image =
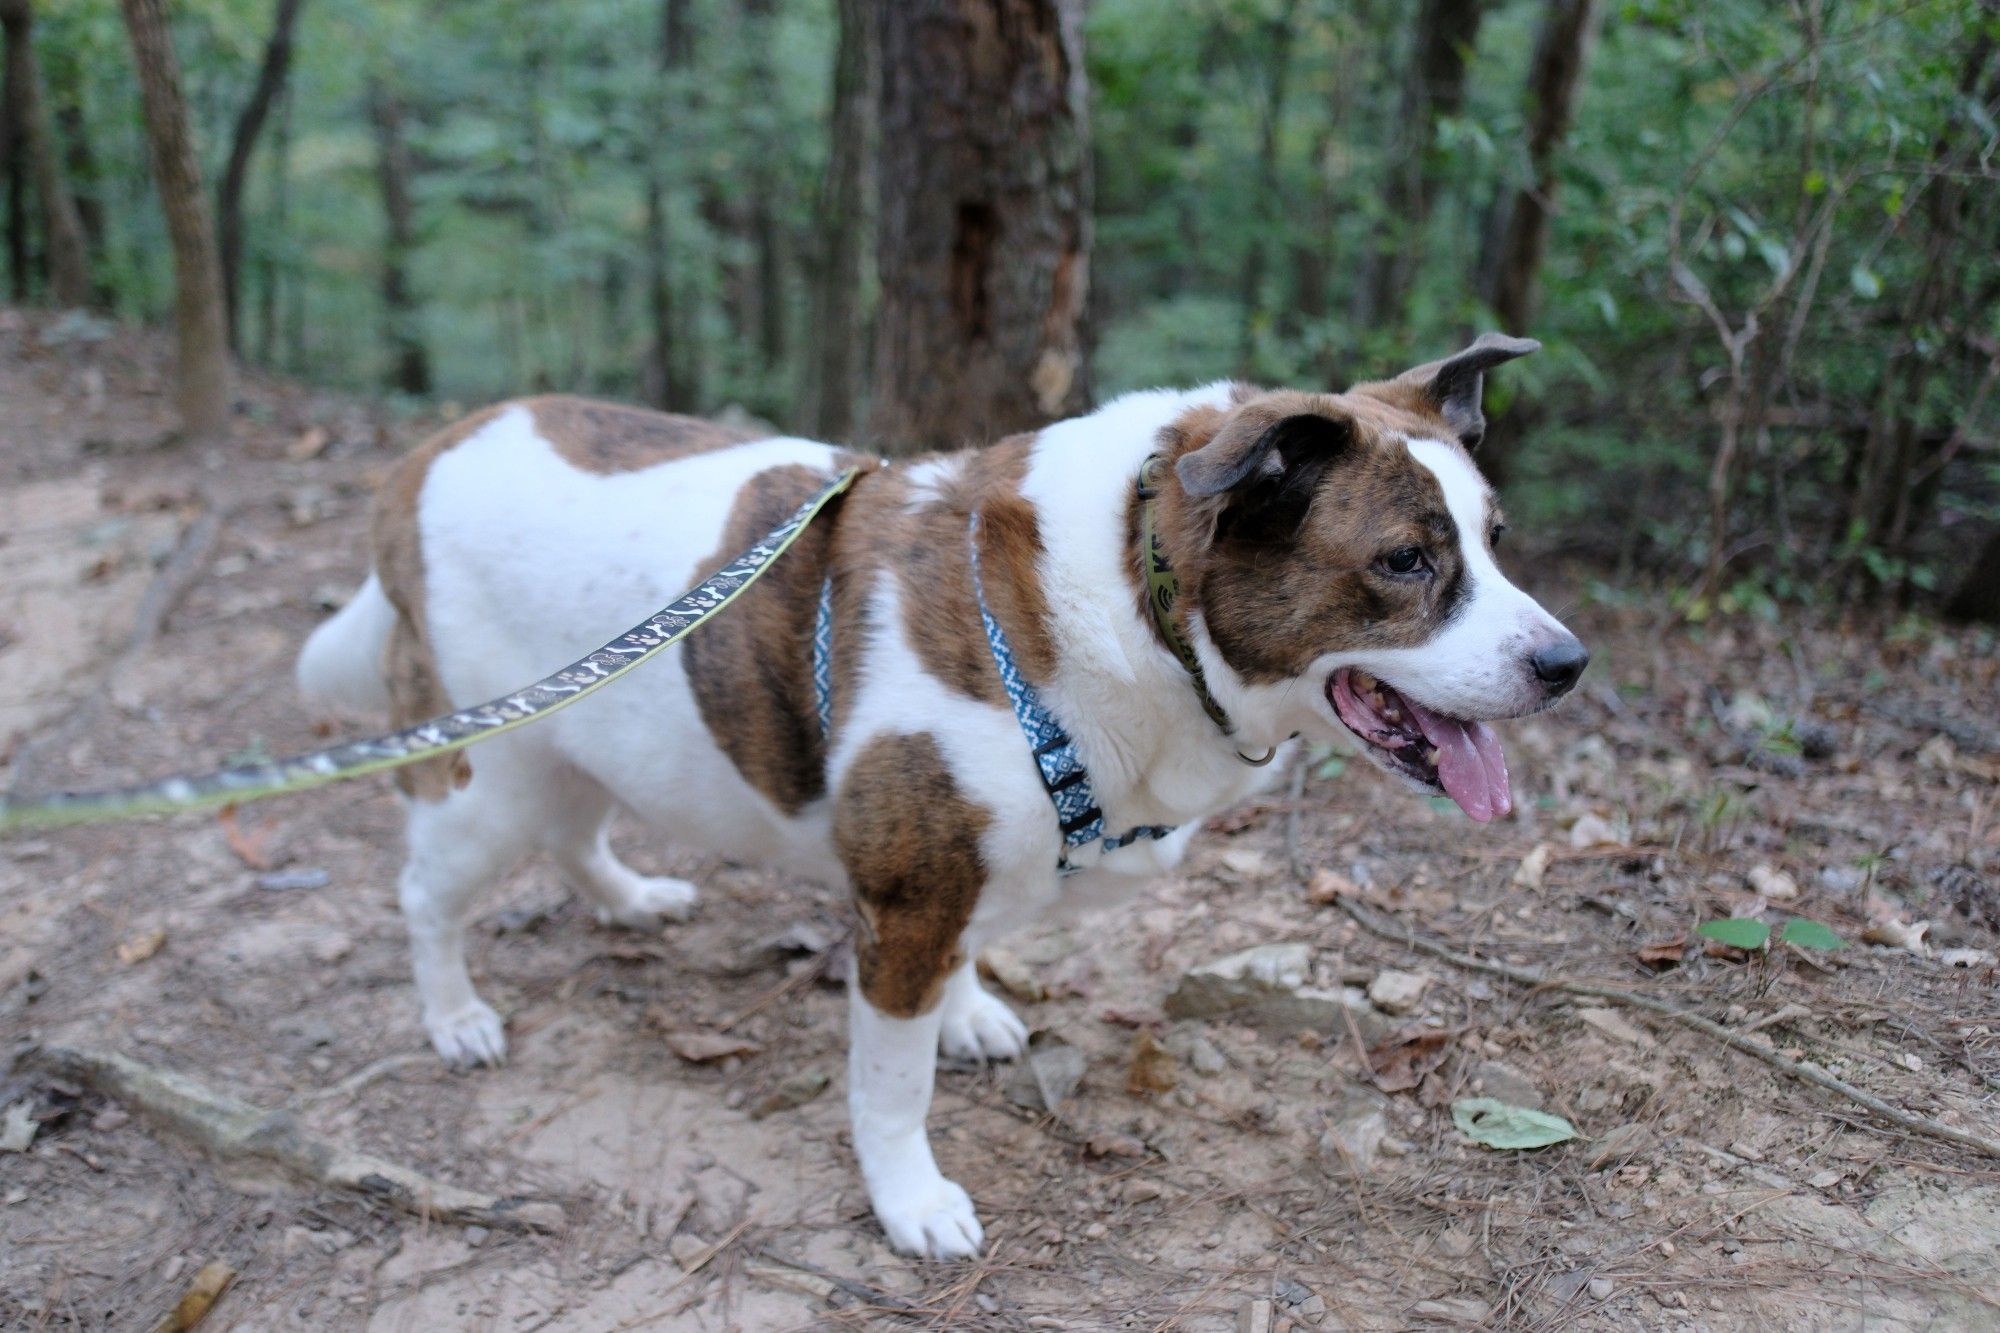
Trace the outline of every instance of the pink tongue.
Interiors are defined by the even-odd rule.
[[[1428,739],[1438,750],[1439,779],[1447,794],[1475,821],[1483,823],[1512,811],[1511,789],[1502,748],[1496,734],[1482,721],[1469,722],[1432,712],[1405,697],[1404,702]]]

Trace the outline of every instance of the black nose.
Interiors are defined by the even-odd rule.
[[[1579,640],[1568,638],[1543,647],[1532,654],[1531,663],[1536,675],[1552,697],[1560,697],[1571,690],[1589,663],[1590,654]]]

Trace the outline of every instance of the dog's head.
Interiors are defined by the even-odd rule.
[[[1532,341],[1487,334],[1453,357],[1339,394],[1239,391],[1231,407],[1191,415],[1166,432],[1179,486],[1171,507],[1170,552],[1183,568],[1185,596],[1237,686],[1235,707],[1264,732],[1353,737],[1370,760],[1425,792],[1445,794],[1482,823],[1512,809],[1504,756],[1487,720],[1522,716],[1550,707],[1575,684],[1589,658],[1579,640],[1502,574],[1493,552],[1504,526],[1494,498],[1469,455],[1483,435],[1482,378],[1489,368],[1538,348]]]

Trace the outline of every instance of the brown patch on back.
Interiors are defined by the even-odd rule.
[[[572,396],[544,396],[521,402],[533,414],[538,430],[567,462],[584,471],[604,475],[638,470],[741,443],[769,437],[770,433],[727,426],[698,418],[658,412]]]
[[[834,537],[844,515],[832,506],[800,535],[793,546],[724,612],[682,643],[683,663],[704,722],[714,740],[746,780],[789,816],[823,794],[826,751],[820,732],[811,672],[811,643],[821,588],[828,571]],[[739,491],[717,552],[702,564],[703,576],[745,551],[827,483],[827,475],[809,466],[791,465],[761,471]],[[836,506],[852,503],[858,491],[836,502]]]
[[[1278,541],[1246,541],[1216,535],[1230,505],[1245,502],[1241,494],[1189,497],[1170,470],[1156,502],[1163,542],[1182,584],[1181,618],[1198,606],[1215,645],[1236,672],[1251,682],[1273,683],[1298,676],[1315,658],[1329,651],[1418,646],[1432,638],[1457,610],[1465,580],[1457,533],[1437,478],[1411,456],[1401,437],[1456,439],[1434,409],[1420,412],[1382,393],[1332,395],[1279,390],[1250,397],[1229,410],[1196,407],[1161,432],[1162,451],[1171,462],[1210,443],[1228,422],[1233,436],[1253,437],[1291,417],[1318,416],[1346,425],[1350,438],[1316,462],[1311,504],[1297,530]],[[1435,579],[1398,581],[1383,577],[1375,564],[1384,553],[1404,545],[1422,546],[1432,557]],[[1137,506],[1127,516],[1137,561]],[[1143,601],[1143,580],[1134,587]]]
[[[928,1011],[938,1002],[946,979],[964,961],[959,942],[987,877],[979,848],[991,816],[961,794],[932,735],[891,733],[872,739],[846,772],[834,802],[833,839],[854,888],[862,926],[856,949],[858,984],[867,1000],[884,1013],[905,1019]]]

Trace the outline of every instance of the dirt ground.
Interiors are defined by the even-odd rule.
[[[704,886],[695,920],[648,939],[601,930],[543,865],[494,888],[474,935],[474,974],[510,1023],[511,1060],[497,1072],[450,1073],[423,1043],[394,896],[401,818],[386,780],[367,780],[245,810],[235,838],[212,816],[30,836],[0,843],[0,1140],[12,1105],[34,1131],[24,1153],[0,1153],[0,1327],[151,1329],[211,1260],[237,1271],[204,1328],[418,1329],[1257,1328],[1951,1329],[2000,1326],[2000,1161],[1895,1126],[1656,1015],[1456,967],[1369,932],[1290,869],[1455,949],[1676,1002],[1817,1064],[1915,1115],[2000,1135],[2000,1009],[1992,951],[2000,921],[2000,691],[1993,638],[1921,623],[1735,620],[1696,627],[1546,558],[1523,533],[1511,560],[1598,650],[1586,685],[1563,711],[1507,728],[1522,813],[1486,830],[1392,788],[1364,765],[1315,764],[1298,791],[1216,820],[1182,871],[1115,919],[1020,939],[1000,962],[1044,1051],[1082,1053],[1082,1080],[1053,1116],[1011,1069],[945,1071],[933,1118],[940,1162],[979,1202],[991,1243],[979,1263],[922,1265],[891,1254],[868,1213],[846,1142],[839,948],[845,909],[827,893],[620,834],[631,860]],[[169,418],[163,349],[150,335],[0,310],[0,779],[24,789],[108,785],[321,742],[290,689],[291,658],[312,625],[361,578],[368,481],[437,419],[396,419],[376,407],[252,377],[235,448],[158,447]],[[435,1224],[244,1161],[209,1158],[128,1106],[9,1064],[33,1042],[110,1048],[267,1108],[290,1107],[305,1130],[468,1188],[560,1204],[567,1223],[551,1236]],[[1425,979],[1412,1009],[1329,1031],[1164,1012],[1182,974],[1237,949],[1306,944],[1310,985],[1338,994],[1398,969]],[[1532,1153],[1480,1148],[1453,1127],[1452,1102],[1478,1093],[1564,1115],[1582,1137]],[[1690,933],[1704,919],[1752,914],[1820,920],[1850,942],[1839,952],[1708,956]],[[195,570],[157,636],[112,666],[157,605],[163,567]],[[724,1028],[751,1049],[702,1064],[675,1055],[668,1035]],[[229,513],[205,550],[201,514]]]

